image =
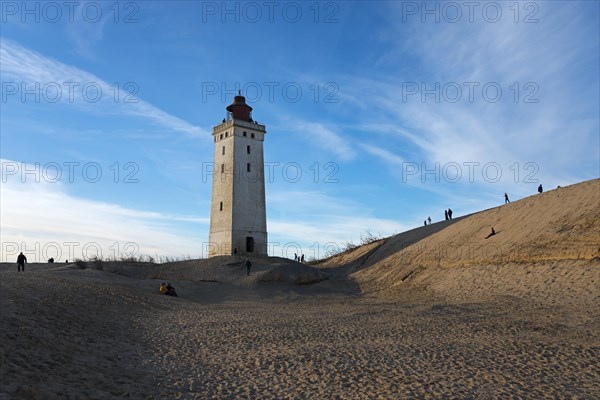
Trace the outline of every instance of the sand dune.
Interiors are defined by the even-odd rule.
[[[481,300],[500,295],[516,296],[554,304],[569,303],[598,307],[600,299],[600,180],[594,180],[551,191],[469,216],[453,223],[439,222],[444,228],[406,246],[395,246],[396,252],[388,251],[385,258],[380,257],[353,275],[364,291],[389,296],[436,296],[450,301]],[[497,234],[485,240],[493,226]]]
[[[556,190],[462,218],[418,228],[333,257],[314,267],[279,258],[254,258],[251,276],[246,275],[242,259],[227,257],[162,264],[109,262],[80,264],[31,264],[26,273],[16,273],[14,264],[0,264],[0,399],[108,399],[112,398],[235,399],[332,399],[547,398],[600,399],[599,358],[599,277],[600,181],[596,180]],[[181,295],[175,298],[158,294],[158,284],[169,280]],[[484,239],[493,225],[498,235]]]

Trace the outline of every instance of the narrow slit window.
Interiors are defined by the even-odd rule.
[[[247,163],[247,172],[251,172],[251,164],[249,163]]]
[[[251,138],[255,138],[255,134],[253,132],[251,135]]]
[[[251,154],[251,150],[250,145],[247,145],[247,154]]]
[[[222,155],[225,155],[225,146],[223,146],[222,149]]]
[[[223,202],[220,202],[220,211],[223,211]]]
[[[246,137],[247,137],[247,132],[245,131],[243,131],[243,136]]]
[[[221,173],[224,173],[225,168],[225,164],[221,164]]]

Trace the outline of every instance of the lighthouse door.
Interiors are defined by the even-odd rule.
[[[253,253],[254,251],[254,238],[252,237],[246,237],[246,252],[249,253]]]

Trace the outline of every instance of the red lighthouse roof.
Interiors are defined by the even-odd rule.
[[[246,104],[245,97],[238,92],[238,95],[234,97],[233,103],[226,107],[226,110],[230,113],[232,118],[247,121],[252,123],[251,115],[252,107]]]

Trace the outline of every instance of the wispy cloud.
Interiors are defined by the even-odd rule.
[[[81,56],[94,60],[96,57],[92,49],[93,44],[103,39],[105,26],[115,17],[115,13],[118,13],[118,8],[115,8],[115,4],[110,5],[111,9],[108,8],[109,4],[104,3],[93,2],[90,8],[90,1],[82,1],[74,4],[73,14],[74,18],[72,22],[67,25],[67,33],[69,40],[73,43],[75,51]],[[88,20],[84,19],[85,14]],[[89,18],[86,13],[90,14]]]
[[[290,119],[286,125],[290,130],[301,133],[309,139],[313,145],[327,152],[332,153],[338,157],[343,161],[348,161],[353,159],[356,155],[355,151],[350,144],[350,140],[340,133],[337,127],[331,124],[327,124],[318,122],[312,122],[295,119]]]
[[[8,169],[3,166],[2,187],[0,198],[2,206],[0,210],[1,222],[2,261],[12,261],[12,252],[22,248],[30,250],[33,257],[30,261],[45,261],[44,256],[58,248],[62,253],[62,260],[75,257],[80,258],[93,256],[99,247],[104,257],[136,254],[181,256],[188,255],[199,257],[203,251],[203,241],[206,241],[209,219],[203,217],[165,214],[160,212],[139,211],[110,203],[79,198],[70,194],[60,182],[52,183],[41,179],[37,183],[31,174],[25,183],[19,174],[7,174]],[[176,222],[183,222],[197,226],[197,235],[186,235],[180,232],[180,226]],[[27,171],[34,171],[37,167],[33,165],[26,165]],[[16,163],[9,160],[1,160],[3,165]]]
[[[502,168],[503,175],[500,182],[506,185],[521,183],[528,172],[522,168],[527,162],[535,163],[539,169],[534,178],[553,184],[561,184],[592,178],[597,171],[598,120],[589,118],[598,108],[598,75],[585,67],[592,60],[589,54],[597,54],[598,38],[592,26],[585,28],[581,9],[562,4],[545,13],[542,7],[536,24],[514,23],[512,16],[495,24],[482,21],[474,23],[422,23],[417,16],[413,24],[392,24],[401,12],[401,3],[388,3],[390,24],[398,29],[386,36],[390,45],[381,58],[388,65],[402,65],[409,49],[415,63],[423,67],[417,70],[401,69],[402,73],[374,79],[357,76],[339,77],[347,97],[372,106],[370,114],[363,114],[362,129],[372,128],[389,133],[388,145],[364,140],[366,150],[388,163],[392,168],[398,165],[400,155],[391,154],[388,146],[408,141],[418,151],[411,161],[447,164],[477,162],[481,165],[492,162],[498,163]],[[463,90],[458,102],[450,101],[443,91],[444,85],[455,83]],[[497,102],[488,100],[495,93],[491,88],[487,99],[483,87],[489,83],[502,89],[502,98]],[[439,100],[432,93],[423,97],[423,89],[433,89],[437,83]],[[415,83],[417,91],[414,95],[406,95],[407,84]],[[476,86],[471,102],[466,82],[474,82]],[[515,183],[514,172],[509,167],[519,164],[520,176]],[[474,183],[488,185],[488,181],[480,179]],[[576,43],[586,42],[586,46],[572,46]]]
[[[115,88],[97,76],[77,68],[46,57],[34,51],[25,48],[13,41],[3,38],[0,42],[0,53],[2,66],[1,71],[4,88],[11,84],[19,85],[19,91],[22,83],[31,88],[38,84],[42,89],[46,84],[51,92],[48,96],[66,104],[73,104],[88,112],[129,116],[147,120],[154,124],[173,131],[203,138],[210,138],[209,132],[168,113],[126,91],[123,87]],[[90,88],[89,92],[83,89],[86,85]],[[60,96],[55,94],[60,90]],[[15,96],[21,96],[20,91]]]
[[[367,144],[362,144],[362,148],[366,150],[366,151],[379,159],[384,161],[392,166],[398,167],[402,167],[406,161],[402,157],[387,150],[379,147]]]

